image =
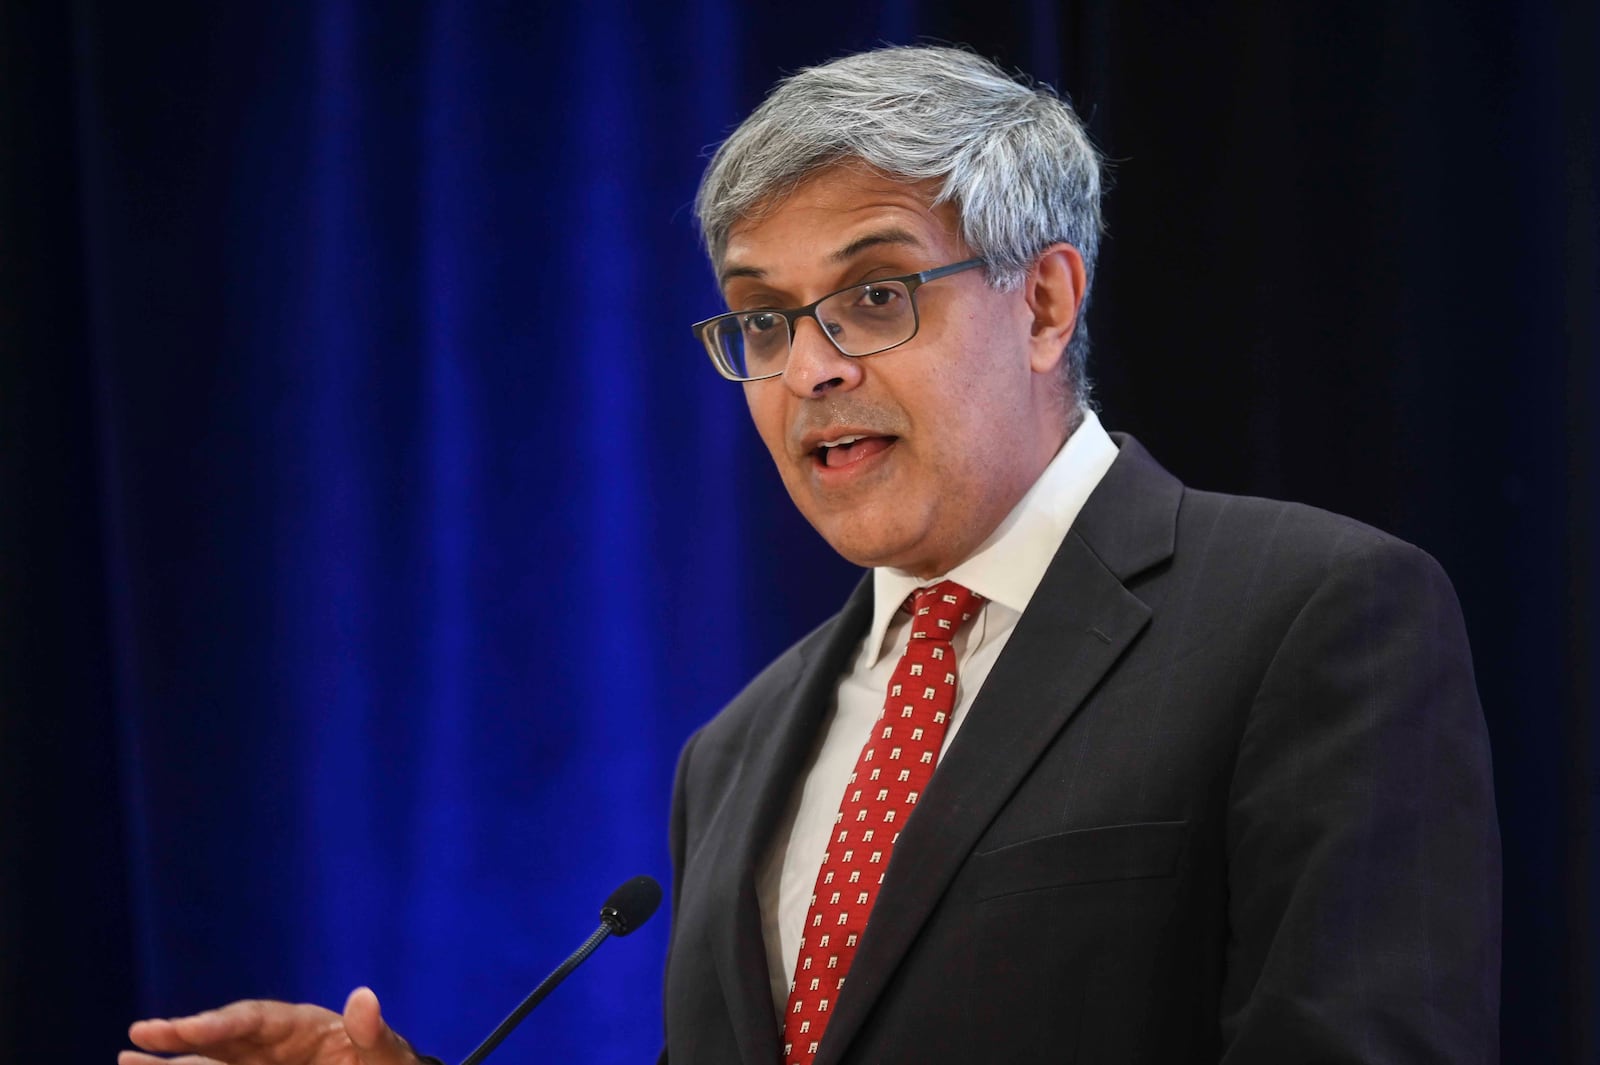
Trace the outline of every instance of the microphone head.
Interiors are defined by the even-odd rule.
[[[633,878],[620,885],[607,899],[600,912],[600,920],[610,927],[613,935],[625,936],[639,927],[653,915],[660,903],[662,896],[662,887],[653,877],[641,875]]]

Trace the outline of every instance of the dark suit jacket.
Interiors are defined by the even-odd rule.
[[[1361,524],[1301,506],[1187,490],[1126,437],[1119,456],[1073,526],[900,837],[846,986],[824,1036],[817,1063],[1073,1062],[1085,1065],[1493,1062],[1497,1057],[1500,862],[1486,738],[1458,604],[1442,571],[1425,553]],[[778,659],[684,747],[673,804],[674,920],[666,978],[666,1057],[679,1065],[775,1065],[780,1054],[754,875],[816,738],[834,688],[871,619],[871,581],[863,581],[842,611]]]

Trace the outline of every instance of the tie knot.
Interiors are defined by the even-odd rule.
[[[911,607],[913,617],[911,638],[950,640],[963,625],[975,615],[984,602],[982,597],[954,581],[947,580],[913,593]]]

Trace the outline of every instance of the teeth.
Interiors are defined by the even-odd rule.
[[[865,435],[848,435],[833,441],[823,442],[819,446],[825,448],[830,448],[850,444],[865,438]]]

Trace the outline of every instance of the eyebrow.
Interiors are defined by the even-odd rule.
[[[829,261],[838,264],[846,263],[865,250],[884,245],[910,245],[921,247],[922,243],[918,237],[908,230],[898,227],[891,227],[863,235],[829,256]]]
[[[897,226],[893,226],[862,235],[828,256],[828,262],[836,264],[846,263],[864,251],[886,245],[909,245],[921,248],[923,242],[911,231]],[[765,279],[767,273],[764,269],[753,266],[732,265],[722,271],[719,280],[723,286],[735,278]]]

